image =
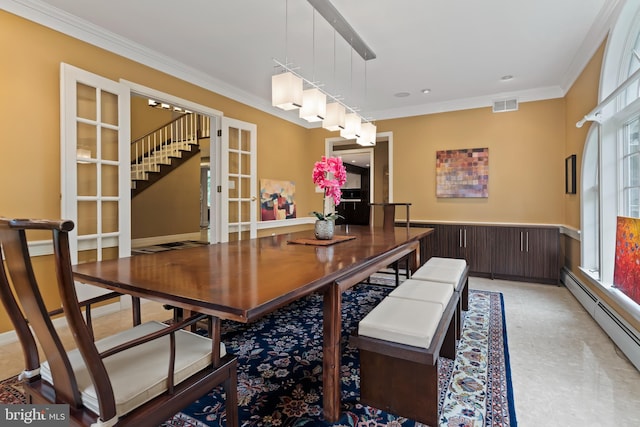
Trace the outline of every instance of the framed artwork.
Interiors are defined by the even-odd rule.
[[[445,150],[436,152],[436,196],[443,198],[488,198],[489,161],[489,148],[473,148],[471,149]]]
[[[618,217],[617,220],[613,285],[622,292],[638,304],[640,304],[640,218]]]
[[[566,158],[565,163],[565,194],[576,194],[576,156],[575,154]]]
[[[291,181],[287,181],[270,179],[260,179],[260,186],[261,218],[262,221],[287,219],[296,218],[296,209],[294,197],[295,195],[295,183]]]

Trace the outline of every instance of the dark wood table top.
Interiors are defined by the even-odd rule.
[[[390,231],[362,226],[337,226],[335,235],[354,235],[355,239],[340,242],[330,246],[291,244],[291,240],[313,237],[313,231],[307,231],[156,253],[104,261],[80,264],[73,267],[75,280],[226,319],[249,322],[304,296],[323,289],[337,279],[366,267],[392,250],[425,237],[433,230],[428,228],[411,228],[397,227]]]

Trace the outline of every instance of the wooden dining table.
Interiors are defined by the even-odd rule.
[[[410,268],[415,269],[420,263],[419,249],[433,229],[397,227],[389,229],[350,225],[336,227],[336,242],[315,242],[312,230],[237,241],[80,264],[73,267],[75,280],[187,310],[212,315],[214,363],[219,360],[220,318],[248,323],[312,293],[317,292],[323,294],[323,403],[324,419],[334,423],[340,416],[341,301],[341,293],[395,261],[408,257]]]

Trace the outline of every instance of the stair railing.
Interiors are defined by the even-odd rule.
[[[161,164],[171,164],[171,157],[180,157],[181,151],[190,151],[190,145],[198,145],[198,138],[210,137],[210,121],[208,117],[195,113],[189,113],[183,115],[131,142],[131,180],[143,180],[147,178],[147,172],[158,172]]]

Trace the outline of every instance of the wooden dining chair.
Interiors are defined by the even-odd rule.
[[[382,226],[384,230],[390,231],[395,228],[397,222],[395,218],[396,206],[402,206],[406,208],[405,219],[399,222],[408,230],[410,227],[410,209],[411,203],[370,203],[370,212],[371,224],[373,227],[375,217],[374,210],[377,207],[382,207]],[[404,269],[405,273],[404,274],[407,280],[410,276],[408,256],[396,261],[385,269],[377,272],[381,274],[390,274],[394,276],[396,288],[400,283],[400,270]],[[368,283],[370,283],[370,279],[369,277]]]
[[[121,426],[157,426],[194,401],[221,385],[226,395],[226,411],[227,425],[238,426],[237,391],[237,359],[225,351],[224,345],[183,329],[208,316],[196,315],[170,326],[157,322],[139,323],[139,311],[134,317],[134,327],[94,342],[90,318],[90,305],[77,300],[70,258],[68,234],[75,225],[70,221],[26,220],[0,218],[0,244],[5,262],[0,262],[0,297],[12,322],[23,349],[25,369],[21,376],[28,404],[69,404],[71,425],[88,425],[100,427]],[[52,236],[54,256],[42,258],[55,266],[56,276],[36,279],[29,252],[27,236],[32,230],[49,230]],[[58,290],[62,307],[51,312],[64,314],[77,348],[66,349],[54,326],[42,295],[44,287]],[[92,303],[121,295],[113,293],[87,302]],[[43,350],[46,361],[41,363],[36,340]]]

